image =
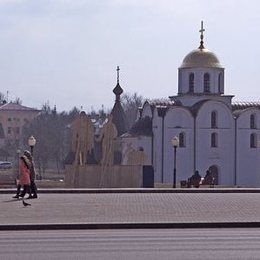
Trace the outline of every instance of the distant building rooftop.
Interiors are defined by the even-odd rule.
[[[20,105],[21,104],[11,103],[7,103],[1,106],[0,107],[0,112],[1,110],[4,111],[2,110],[9,111],[25,111],[40,112],[40,110],[33,108],[28,107]]]

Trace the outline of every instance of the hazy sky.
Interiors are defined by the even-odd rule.
[[[214,52],[219,57],[221,64],[226,68],[225,94],[234,94],[236,100],[248,100],[260,101],[260,2],[256,0],[182,0],[178,1],[172,0],[0,0],[0,91],[4,93],[9,92],[9,98],[20,97],[23,101],[23,105],[40,108],[44,102],[48,100],[51,106],[56,104],[58,110],[70,110],[73,106],[82,107],[88,112],[92,107],[99,108],[103,103],[105,107],[112,107],[114,100],[114,95],[112,91],[116,83],[116,65],[121,66],[120,82],[125,92],[138,93],[147,98],[164,98],[177,93],[177,70],[186,54],[199,46],[199,33],[200,21],[204,19],[205,33],[205,46]]]

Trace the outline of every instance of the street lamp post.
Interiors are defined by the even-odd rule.
[[[30,148],[31,155],[33,158],[33,153],[34,147],[36,143],[36,140],[32,134],[28,139],[28,144]],[[42,177],[41,174],[40,172],[39,178],[41,181]]]
[[[177,148],[179,145],[179,138],[176,136],[171,139],[173,140],[171,140],[174,151],[174,162],[173,177],[173,188],[176,188],[176,156]]]
[[[31,135],[28,140],[28,145],[30,146],[31,152],[32,157],[33,155],[33,150],[36,143],[36,138],[35,140],[34,136]]]
[[[20,175],[20,156],[21,150],[19,149],[17,149],[17,167],[18,171],[17,169],[18,175],[18,179]]]

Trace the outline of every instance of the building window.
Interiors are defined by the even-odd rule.
[[[185,133],[183,132],[182,131],[179,135],[179,147],[185,147],[186,146]]]
[[[211,147],[218,147],[217,133],[212,133],[211,136]]]
[[[210,93],[210,77],[209,73],[205,73],[204,76],[204,93]]]
[[[11,134],[11,127],[8,127],[7,133],[10,134]]]
[[[250,148],[256,148],[257,146],[257,135],[253,133],[250,135]]]
[[[10,118],[8,118],[8,121],[11,122],[13,120]]]
[[[218,92],[220,93],[223,91],[221,91],[222,77],[222,73],[219,73],[218,78]]]
[[[17,127],[15,129],[16,134],[20,134],[20,129],[21,128]]]
[[[189,91],[190,93],[194,93],[194,73],[190,73],[189,76]]]
[[[215,111],[214,110],[211,114],[211,128],[217,128],[217,112]]]
[[[256,127],[256,118],[254,114],[251,114],[250,117],[250,127],[251,129],[255,129]]]

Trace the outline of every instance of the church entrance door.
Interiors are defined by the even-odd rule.
[[[215,165],[211,166],[209,168],[210,174],[211,172],[213,179],[214,177],[213,181],[213,184],[216,185],[218,185],[219,180],[218,179],[218,167]]]

